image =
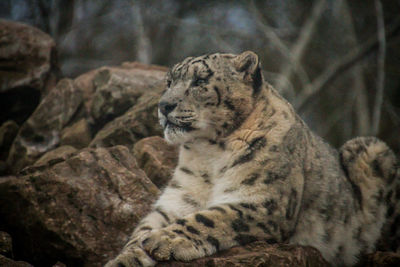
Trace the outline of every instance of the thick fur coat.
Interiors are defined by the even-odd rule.
[[[134,232],[131,239],[117,258],[109,262],[106,266],[152,266],[158,261],[173,259],[187,261],[212,254],[218,251],[257,240],[264,240],[270,243],[285,242],[312,246],[319,249],[325,259],[333,265],[353,265],[363,253],[372,252],[384,226],[390,230],[390,224],[399,217],[396,201],[400,194],[399,185],[400,171],[393,152],[381,141],[372,137],[357,138],[349,141],[338,152],[311,132],[286,100],[281,97],[262,77],[258,57],[251,51],[237,55],[216,53],[195,58],[188,58],[173,67],[167,75],[167,87],[159,103],[159,115],[166,139],[172,143],[180,145],[179,162],[172,179],[154,206],[154,210],[142,220]]]

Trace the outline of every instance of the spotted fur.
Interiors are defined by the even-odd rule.
[[[257,56],[252,52],[245,52],[239,55],[225,54],[214,54],[188,58],[174,66],[168,73],[166,90],[161,98],[159,106],[159,117],[166,138],[169,142],[180,145],[179,162],[171,181],[154,206],[154,211],[144,218],[138,226],[120,255],[106,266],[152,266],[158,261],[173,259],[187,261],[212,254],[221,250],[259,240],[264,240],[269,243],[284,242],[313,246],[320,250],[325,259],[333,265],[353,265],[361,254],[373,251],[382,229],[396,233],[392,225],[399,222],[399,209],[397,205],[400,194],[399,183],[400,171],[393,152],[381,141],[373,137],[357,138],[349,141],[338,152],[312,133],[287,102],[267,83],[263,81]]]

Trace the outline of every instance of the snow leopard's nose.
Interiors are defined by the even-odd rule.
[[[177,105],[176,103],[172,103],[164,102],[164,101],[159,103],[159,109],[162,114],[167,117],[167,115],[175,109]]]

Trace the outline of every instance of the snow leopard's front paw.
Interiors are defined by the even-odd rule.
[[[132,248],[127,248],[119,255],[114,259],[108,262],[105,266],[106,267],[139,267],[137,266],[150,267],[155,266],[156,262],[151,258],[150,258],[147,254],[142,248],[138,247],[130,247]]]
[[[142,246],[149,255],[156,260],[162,261],[175,259],[176,260],[186,261],[205,256],[203,249],[199,250],[197,246],[193,242],[183,235],[178,231],[173,232],[163,229],[159,230],[153,230],[142,242]]]

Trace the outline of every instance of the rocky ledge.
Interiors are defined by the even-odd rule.
[[[138,222],[150,209],[152,204],[170,178],[177,161],[177,148],[169,145],[162,139],[157,117],[157,103],[164,86],[165,67],[135,63],[124,63],[119,66],[98,68],[74,79],[64,78],[58,81],[55,45],[51,38],[38,30],[23,24],[0,20],[0,56],[5,59],[1,62],[0,99],[8,105],[0,119],[0,266],[100,266],[117,254]],[[177,262],[161,262],[159,266],[324,266],[328,265],[315,248],[281,244],[272,246],[260,241],[241,247],[236,247],[210,257],[199,259],[189,263]],[[363,257],[363,264],[370,266],[387,266],[400,265],[400,254],[388,252],[379,252]]]

